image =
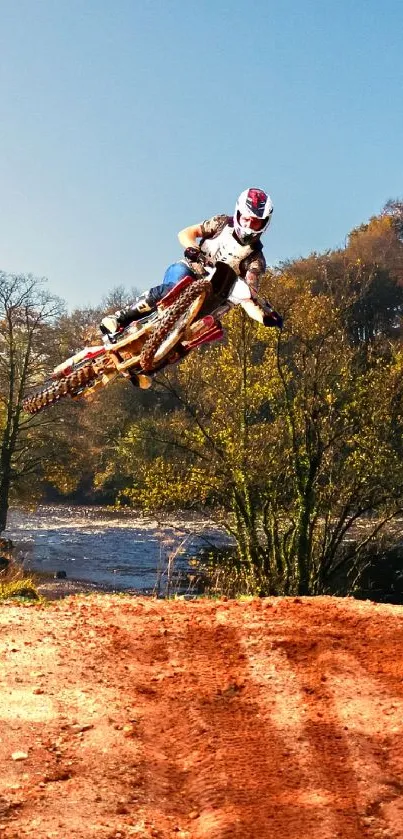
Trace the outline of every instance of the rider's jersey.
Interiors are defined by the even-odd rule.
[[[206,256],[209,264],[214,265],[218,260],[231,266],[239,277],[243,278],[247,277],[248,282],[256,287],[266,268],[266,263],[262,251],[262,246],[260,242],[245,245],[239,242],[234,233],[232,217],[225,215],[217,215],[201,224],[202,236],[200,247],[202,251]]]

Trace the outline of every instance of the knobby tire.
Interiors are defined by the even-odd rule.
[[[24,410],[32,414],[36,414],[41,410],[55,403],[66,396],[75,396],[95,380],[98,376],[92,363],[90,361],[75,370],[67,376],[53,382],[48,383],[40,390],[25,399],[23,403]]]

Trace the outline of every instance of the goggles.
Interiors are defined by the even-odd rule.
[[[246,228],[257,232],[263,229],[266,223],[266,219],[260,219],[253,216],[251,217],[243,215],[240,215],[239,220],[240,225]]]

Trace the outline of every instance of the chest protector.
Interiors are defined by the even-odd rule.
[[[233,229],[227,224],[220,233],[213,238],[205,238],[201,245],[201,250],[207,257],[210,264],[215,265],[217,261],[223,262],[233,268],[237,275],[240,276],[240,265],[243,260],[256,250],[256,245],[254,246],[249,244],[243,245],[237,241],[233,234]]]

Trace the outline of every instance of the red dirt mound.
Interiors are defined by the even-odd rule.
[[[170,602],[109,595],[74,596],[48,605],[18,606],[5,604],[0,610],[0,839],[57,837],[61,839],[152,837],[184,839],[336,839],[403,839],[403,608],[337,598]]]

